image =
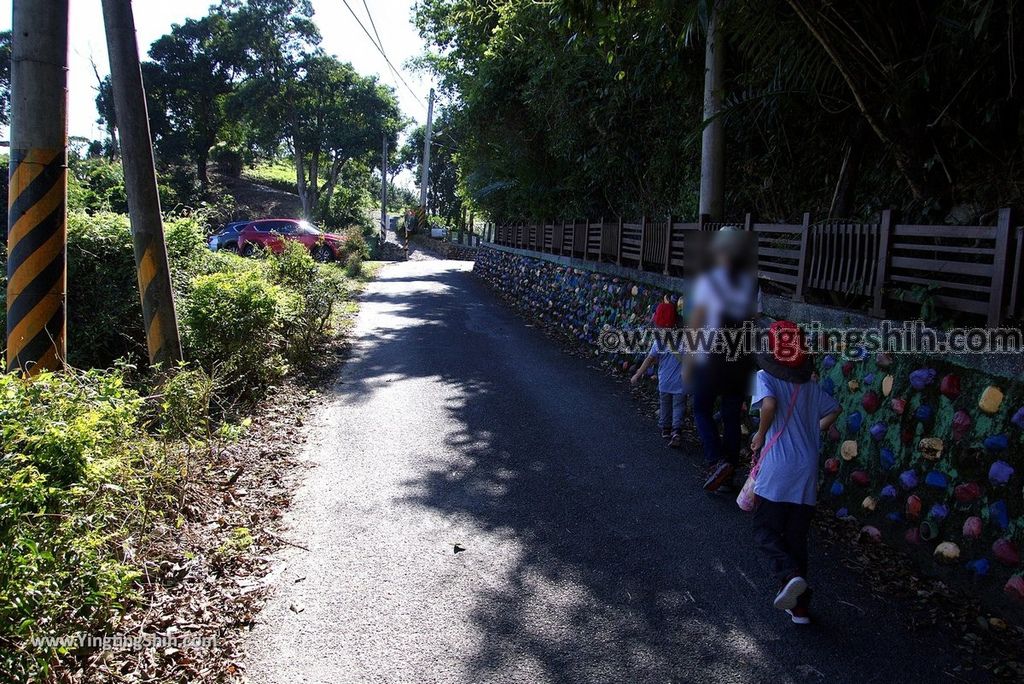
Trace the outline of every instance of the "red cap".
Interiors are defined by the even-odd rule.
[[[676,307],[672,304],[668,302],[661,302],[657,307],[655,312],[653,321],[655,326],[661,328],[670,328],[675,327],[677,320],[677,316]]]
[[[784,366],[796,368],[805,363],[807,357],[803,333],[794,322],[783,320],[772,323],[769,328],[768,346],[774,360]]]

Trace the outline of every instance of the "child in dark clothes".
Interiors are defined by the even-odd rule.
[[[813,366],[807,354],[802,334],[796,324],[788,321],[776,321],[769,329],[769,352],[758,354],[758,370],[751,406],[760,410],[760,422],[751,442],[751,449],[762,461],[753,487],[758,499],[754,515],[755,539],[767,559],[780,588],[774,600],[775,607],[787,611],[795,624],[810,624],[809,605],[811,591],[807,582],[807,540],[817,495],[820,434],[834,423],[840,412],[839,403],[812,381]]]

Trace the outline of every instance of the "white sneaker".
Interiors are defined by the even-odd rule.
[[[792,609],[787,609],[785,612],[790,615],[792,622],[799,625],[807,625],[811,624],[811,617],[804,611],[798,612],[796,608]]]
[[[774,607],[781,610],[790,610],[794,608],[800,595],[806,591],[808,586],[806,581],[803,577],[797,576],[789,580],[778,593],[773,602]]]

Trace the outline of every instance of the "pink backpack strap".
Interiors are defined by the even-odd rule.
[[[751,473],[751,477],[756,477],[764,458],[765,453],[778,441],[787,426],[795,406],[796,401],[803,384],[798,384],[795,391],[791,395],[787,410],[782,426],[772,437],[767,444],[762,447],[757,463],[752,468]]]

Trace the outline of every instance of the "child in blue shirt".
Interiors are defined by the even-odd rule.
[[[658,363],[658,384],[660,404],[659,420],[663,438],[668,439],[670,448],[681,448],[681,432],[686,403],[686,394],[683,383],[680,354],[663,347],[656,340],[647,356],[631,379],[632,384],[637,384],[644,376],[651,364]],[[677,319],[676,306],[666,299],[659,304],[655,312],[654,321],[655,327],[669,329],[675,327]]]
[[[820,435],[834,423],[840,412],[839,403],[812,381],[813,368],[798,327],[790,321],[777,321],[769,327],[768,352],[756,355],[761,370],[757,371],[751,407],[760,410],[760,422],[751,442],[751,451],[761,460],[754,485],[757,502],[754,514],[755,538],[780,586],[774,601],[775,607],[787,611],[795,624],[809,624],[810,590],[807,583],[807,540],[817,498]]]

